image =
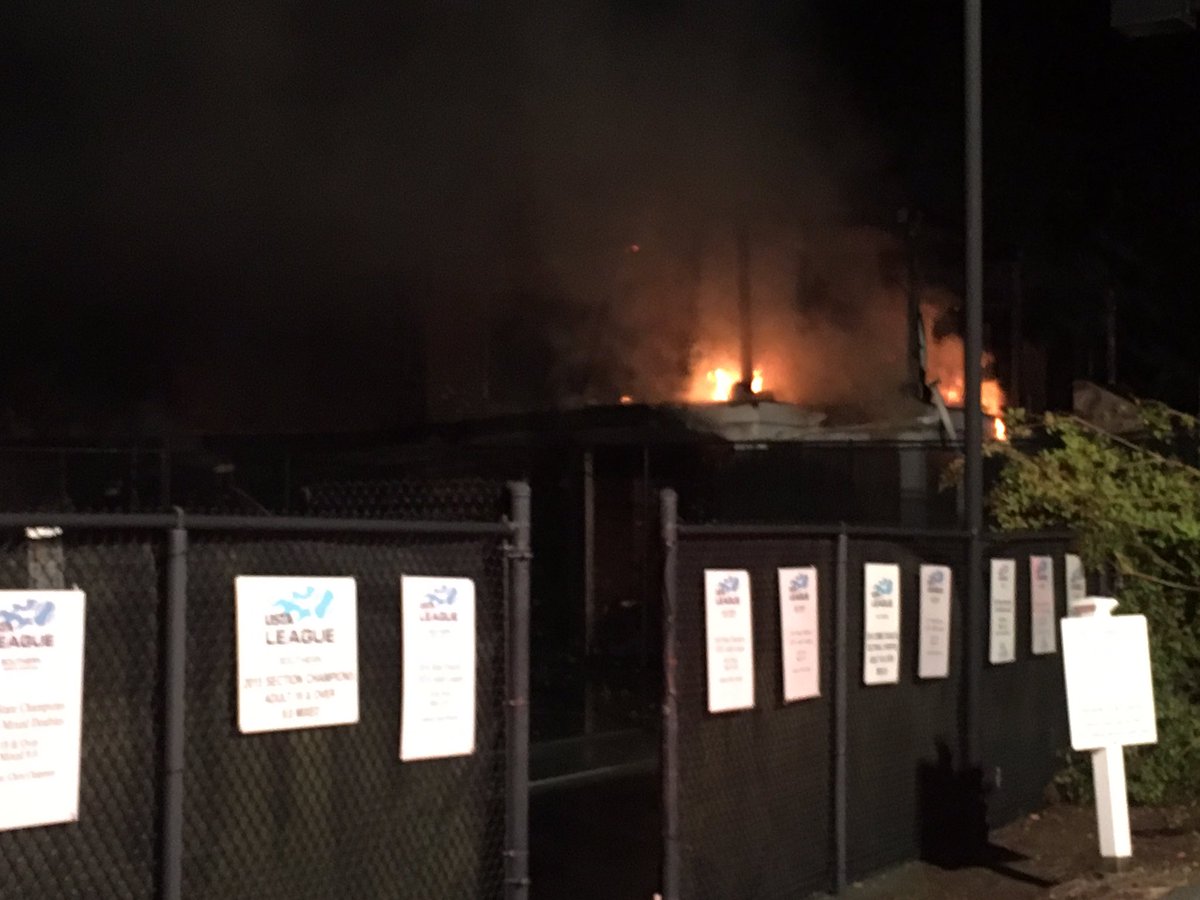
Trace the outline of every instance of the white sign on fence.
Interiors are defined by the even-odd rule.
[[[77,821],[79,817],[80,756],[85,606],[85,594],[80,590],[56,591],[0,591],[0,831]]]
[[[1157,735],[1146,617],[1138,615],[1062,618],[1063,660],[1072,747],[1077,751],[1155,743]]]
[[[815,566],[778,569],[784,701],[788,702],[820,696],[819,637],[818,611],[819,601],[818,574]]]
[[[754,658],[750,577],[746,570],[705,570],[706,627],[708,695],[708,708],[711,713],[752,708],[754,704]]]
[[[990,622],[989,661],[992,665],[1015,662],[1016,634],[1016,565],[1014,559],[992,559],[990,566],[991,571],[990,586]]]
[[[475,750],[476,647],[476,607],[475,584],[471,579],[418,576],[403,576],[401,588],[403,663],[400,759],[407,761],[469,755]]]
[[[238,576],[235,581],[238,654],[239,729],[244,734],[357,723],[359,714],[356,580],[348,577],[300,577]]]
[[[920,570],[920,629],[918,663],[918,677],[923,678],[947,678],[949,673],[952,595],[952,573],[950,567],[942,565],[921,565]]]
[[[1085,571],[1080,557],[1075,554],[1065,554],[1065,569],[1068,609],[1072,602],[1083,600],[1087,595],[1087,587]]]
[[[1030,604],[1031,652],[1036,655],[1051,654],[1057,651],[1056,634],[1056,603],[1053,558],[1049,556],[1031,556],[1029,560],[1030,576]]]
[[[864,567],[864,658],[863,681],[868,685],[897,683],[899,679],[900,635],[900,567],[894,564],[866,563]]]

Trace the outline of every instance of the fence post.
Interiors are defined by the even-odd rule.
[[[833,770],[834,884],[834,894],[841,894],[847,886],[847,787],[848,693],[849,674],[847,665],[849,631],[848,627],[849,537],[844,530],[837,538],[836,563],[834,656],[833,677],[834,735]]]
[[[530,578],[531,558],[531,490],[526,482],[510,482],[512,538],[505,551],[511,564],[510,608],[508,612],[508,654],[506,724],[507,753],[506,764],[507,784],[505,842],[505,893],[507,900],[527,900],[529,893],[528,850],[529,786]]]
[[[164,667],[164,777],[161,832],[162,848],[160,880],[162,900],[179,900],[182,896],[182,873],[184,794],[187,624],[187,569],[188,535],[184,525],[184,512],[177,508],[177,523],[169,530]]]
[[[663,671],[665,695],[663,709],[664,721],[662,754],[663,776],[663,900],[679,900],[680,880],[679,805],[677,661],[677,568],[678,512],[677,493],[667,488],[660,494],[661,532],[664,550],[663,589]]]

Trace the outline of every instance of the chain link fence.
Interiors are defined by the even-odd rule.
[[[986,831],[1040,807],[1068,741],[1061,659],[1057,654],[1033,656],[1030,646],[1029,556],[1042,553],[1056,559],[1056,620],[1066,612],[1062,556],[1069,548],[1067,536],[1047,536],[1011,541],[998,536],[986,546],[989,555],[1017,560],[1017,660],[995,667],[986,662],[986,614],[982,636],[967,633],[967,537],[956,533],[779,526],[698,525],[675,522],[673,492],[664,494],[665,591],[664,803],[664,900],[759,900],[797,897],[832,889],[901,861],[922,857],[953,865],[986,841]],[[746,570],[750,576],[755,687],[753,709],[715,714],[708,712],[705,576],[706,569]],[[777,569],[796,566],[815,566],[819,583],[819,697],[785,703]],[[864,566],[868,563],[896,563],[901,573],[899,682],[872,686],[864,684]],[[920,565],[948,565],[953,585],[947,678],[918,678]],[[981,759],[967,759],[968,734],[974,726],[981,734]],[[971,696],[970,667],[981,668],[978,696]]]
[[[0,832],[0,869],[6,873],[3,894],[23,897],[354,898],[521,898],[527,896],[528,666],[528,488],[514,485],[511,518],[498,515],[506,495],[501,484],[480,482],[396,492],[392,519],[62,514],[0,516],[0,589],[80,587],[87,595],[79,822]],[[249,734],[239,733],[234,579],[246,575],[354,576],[357,593],[359,720],[356,725]],[[469,756],[401,763],[399,756],[402,677],[400,586],[403,574],[470,577],[476,589],[475,751]],[[37,540],[27,537],[24,526],[39,526]]]

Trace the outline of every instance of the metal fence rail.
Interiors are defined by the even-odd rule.
[[[80,817],[76,824],[0,832],[0,871],[5,871],[4,895],[31,897],[299,898],[304,897],[527,898],[529,487],[512,485],[510,515],[489,522],[467,519],[501,494],[465,497],[459,519],[401,520],[166,514],[1,514],[0,589],[79,587],[87,593]],[[237,575],[354,576],[357,584],[360,719],[357,725],[244,735],[238,733],[233,585]],[[476,747],[470,756],[401,764],[398,751],[401,694],[400,575],[469,576],[476,584]],[[23,528],[61,527],[62,537],[29,542]]]
[[[993,667],[986,662],[987,615],[983,597],[974,615],[967,615],[969,536],[962,531],[679,523],[674,492],[664,491],[661,506],[664,549],[663,882],[665,900],[728,900],[797,897],[823,890],[842,891],[853,879],[917,856],[956,863],[986,840],[986,831],[1038,807],[1066,744],[1065,700],[1059,656],[1033,656],[1029,644],[1030,599],[1027,579],[1018,578],[1016,662]],[[756,706],[748,711],[713,714],[707,708],[704,569],[746,569],[751,579]],[[815,565],[819,579],[820,697],[784,703],[776,568]],[[902,581],[900,679],[897,685],[863,685],[864,563],[898,563]],[[923,563],[948,565],[954,581],[948,678],[917,678],[919,567]],[[986,535],[984,557],[1011,557],[1026,572],[1031,553],[1056,556],[1056,617],[1066,613],[1062,552],[1069,548],[1070,534]],[[973,670],[979,689],[969,692]],[[981,749],[972,752],[972,732]]]

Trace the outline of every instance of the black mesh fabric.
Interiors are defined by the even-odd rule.
[[[9,532],[0,549],[0,589],[58,589],[78,586],[86,591],[84,670],[79,820],[75,823],[0,832],[0,895],[16,898],[152,897],[157,877],[161,702],[158,689],[161,540],[155,535],[80,531],[56,539],[29,541],[19,532]]]
[[[832,677],[835,654],[836,542],[832,539],[708,535],[693,527],[678,543],[677,628],[680,895],[683,900],[798,897],[830,887],[835,861]],[[1001,825],[1039,806],[1068,743],[1061,655],[1032,656],[1029,646],[1029,553],[1038,552],[1054,557],[1058,617],[1065,614],[1064,541],[1049,539],[1018,544],[1001,542],[989,548],[992,555],[1014,557],[1018,567],[1018,647],[1016,663],[993,667],[986,662],[987,578],[975,638],[983,653],[978,719],[982,742],[980,768],[963,769],[966,540],[912,535],[887,540],[849,539],[846,578],[847,795],[846,866],[852,880],[907,860],[961,851],[955,829]],[[752,579],[757,704],[753,710],[715,714],[707,712],[704,569],[748,569]],[[782,705],[777,567],[816,564],[820,577],[821,698]],[[901,640],[898,684],[868,686],[863,682],[864,565],[871,563],[897,563],[901,570]],[[948,564],[953,578],[949,675],[941,680],[918,678],[920,564]]]
[[[831,778],[830,757],[832,620],[827,603],[822,602],[819,618],[822,652],[820,698],[783,704],[777,567],[816,565],[824,601],[833,588],[833,544],[828,541],[723,541],[692,539],[680,543],[677,618],[680,793],[681,896],[689,900],[763,900],[803,896],[829,883]],[[707,710],[704,579],[705,568],[745,568],[751,575],[755,662],[755,709],[711,715]]]
[[[503,882],[504,794],[504,606],[501,548],[493,537],[484,540],[330,537],[276,541],[264,536],[194,535],[189,553],[188,694],[184,885],[186,897],[331,898],[498,898]],[[359,613],[360,716],[358,725],[249,735],[237,732],[234,579],[237,575],[294,575],[356,575]],[[401,667],[399,618],[400,578],[404,575],[440,574],[474,578],[477,588],[477,750],[471,757],[401,763],[399,757]]]

